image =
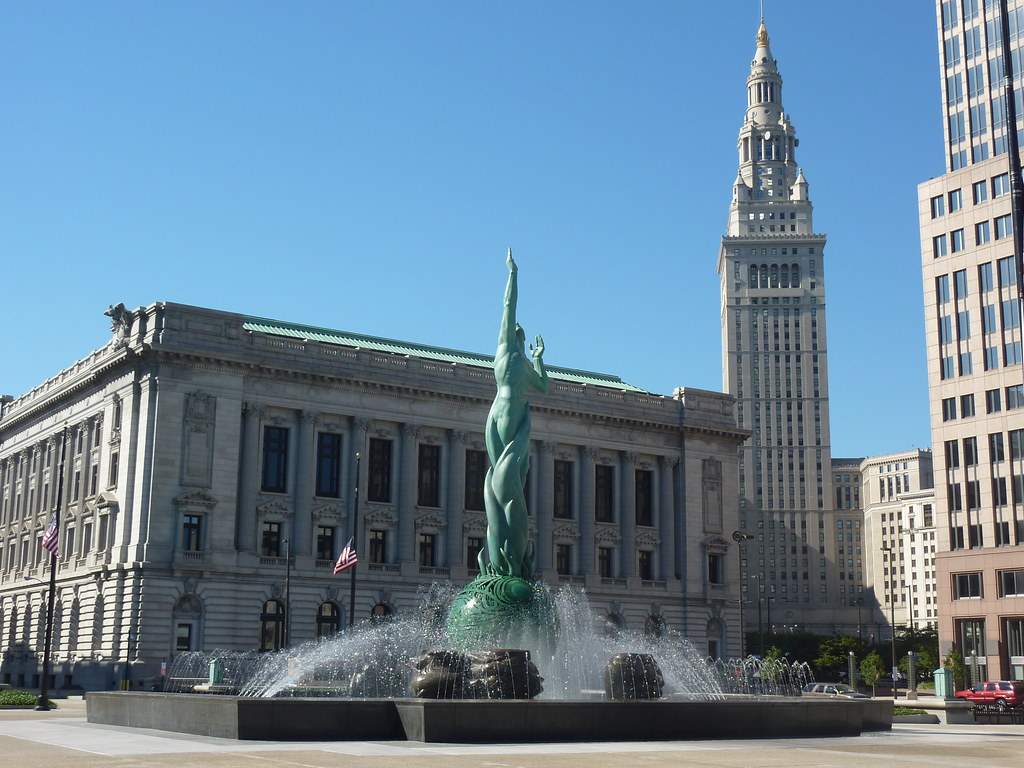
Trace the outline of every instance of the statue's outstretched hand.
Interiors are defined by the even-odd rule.
[[[511,248],[508,249],[506,263],[508,268],[510,272],[517,272],[517,266],[513,258]]]
[[[537,335],[535,338],[535,342],[533,346],[533,357],[538,358],[542,357],[545,348],[543,339],[541,335]]]

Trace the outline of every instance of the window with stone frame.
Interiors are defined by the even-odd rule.
[[[605,578],[612,578],[614,574],[614,551],[612,547],[600,546],[598,549],[598,575]]]
[[[466,565],[469,570],[478,570],[478,557],[483,547],[483,538],[478,536],[472,536],[467,538],[466,551]]]
[[[317,526],[317,559],[324,560],[333,560],[335,548],[335,528],[332,526]]]
[[[336,498],[340,496],[340,485],[342,442],[342,435],[338,433],[322,432],[318,434],[317,445],[316,486],[316,495],[321,497]]]
[[[596,521],[601,522],[614,522],[614,495],[615,491],[614,472],[614,467],[607,465],[597,464],[595,468],[595,508],[594,512]]]
[[[724,556],[719,553],[709,553],[707,560],[708,562],[708,583],[717,585],[724,584],[725,579],[724,566]]]
[[[574,465],[572,461],[554,460],[554,488],[553,511],[554,518],[573,518],[573,481],[572,483]]]
[[[201,516],[193,514],[186,514],[183,516],[182,535],[182,550],[190,552],[199,552],[202,546],[201,537],[201,532],[202,520]],[[101,522],[101,532],[105,532],[105,523]]]
[[[267,557],[281,557],[281,526],[280,522],[274,521],[264,521],[262,525],[261,546],[261,555]]]
[[[418,535],[419,549],[419,565],[422,567],[435,567],[436,563],[436,535],[432,533],[422,533]]]
[[[653,580],[654,576],[653,571],[653,551],[642,549],[637,552],[637,571],[640,578],[647,581]]]
[[[488,458],[485,451],[467,449],[465,453],[465,510],[484,511],[485,507],[484,500],[484,485],[488,463]]]
[[[635,498],[636,524],[643,526],[653,526],[653,473],[649,470],[638,469],[635,473],[636,483]]]
[[[387,531],[384,529],[370,529],[369,534],[368,548],[369,550],[369,563],[386,563],[386,551]]]
[[[285,493],[287,488],[288,436],[289,431],[286,427],[264,426],[262,481],[261,488],[264,492]]]
[[[391,498],[392,450],[392,440],[383,438],[370,438],[369,447],[368,500],[374,502],[389,502]]]
[[[560,575],[569,575],[571,572],[571,544],[559,543],[555,545],[555,560],[556,572]]]
[[[422,507],[440,507],[440,457],[441,451],[440,446],[423,443],[418,446],[418,487],[417,504]]]

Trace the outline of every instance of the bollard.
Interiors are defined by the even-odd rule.
[[[915,655],[913,651],[908,651],[908,681],[907,700],[916,700],[918,696],[916,688],[916,674]]]
[[[854,652],[850,651],[848,654],[848,667],[849,685],[856,690],[858,681],[857,678],[857,671],[856,660]]]

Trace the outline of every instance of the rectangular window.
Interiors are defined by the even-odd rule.
[[[982,309],[982,330],[984,334],[989,334],[998,330],[998,325],[996,319],[996,308],[994,304],[985,304]]]
[[[967,501],[967,505],[969,510],[979,509],[981,504],[980,491],[980,482],[977,480],[969,480],[965,482]],[[971,526],[972,538],[972,546],[976,546],[981,545],[973,543],[973,538],[974,528],[977,528],[980,535],[980,526]]]
[[[112,488],[117,487],[119,470],[119,452],[115,451],[111,453],[109,461],[108,480],[108,488]]]
[[[265,521],[262,526],[261,549],[261,555],[267,557],[281,557],[281,540],[280,529],[281,527],[279,522]]]
[[[1010,460],[1015,462],[1024,457],[1024,430],[1018,429],[1008,431],[1008,440],[1009,444]]]
[[[175,642],[175,648],[176,652],[187,652],[192,650],[192,641],[193,625],[189,622],[176,623]]]
[[[956,419],[956,400],[955,396],[950,398],[946,398],[942,400],[942,404],[943,422],[945,422]]]
[[[103,514],[99,516],[99,521],[97,543],[97,549],[100,551],[106,551],[108,544],[109,518],[109,514]]]
[[[283,427],[264,426],[262,489],[265,492],[285,493],[287,491],[288,429]]]
[[[638,575],[642,580],[649,581],[653,579],[653,553],[648,550],[641,550],[637,552],[638,558]]]
[[[973,371],[972,356],[970,352],[961,353],[959,358],[960,368],[960,376],[970,375]],[[968,414],[962,414],[962,416],[966,416]]]
[[[90,475],[89,496],[96,496],[98,489],[98,480],[99,464],[92,464],[90,471]]]
[[[1004,355],[1005,365],[1008,366],[1019,364],[1022,360],[1022,348],[1020,342],[1009,342],[1004,345]]]
[[[342,434],[322,432],[318,434],[317,456],[316,496],[336,498],[340,496],[340,477],[342,446]]]
[[[602,546],[598,548],[598,566],[599,576],[610,579],[613,575],[613,556],[614,552],[612,548]]]
[[[1013,236],[1012,235],[1011,216],[1009,213],[1005,215],[996,217],[994,220],[994,234],[996,241]]]
[[[948,303],[950,299],[949,280],[949,275],[941,275],[936,278],[936,294],[937,302],[941,305]]]
[[[993,501],[993,506],[1004,506],[1008,503],[1006,479],[1001,477],[991,479],[991,485]]]
[[[635,498],[636,510],[636,525],[653,526],[653,472],[646,470],[636,470],[636,494]]]
[[[614,522],[614,494],[615,490],[614,475],[614,467],[600,464],[595,466],[595,519],[599,522]]]
[[[1010,527],[1009,522],[1003,521],[997,521],[994,526],[995,538],[995,546],[1008,546],[1012,544],[1010,537]],[[995,498],[993,502],[999,504]],[[999,478],[999,480],[1004,480],[1004,478]],[[1005,481],[1003,484],[1005,490]]]
[[[970,658],[972,654],[984,659],[986,655],[985,650],[985,632],[983,619],[967,619],[958,622],[959,636],[961,654],[966,658]],[[980,670],[983,674],[985,670]]]
[[[992,266],[991,262],[982,263],[978,268],[978,280],[981,293],[986,293],[994,289],[995,285]]]
[[[1005,287],[1016,284],[1016,268],[1012,256],[1003,258],[997,260],[999,275],[1000,287]]]
[[[371,529],[369,532],[369,562],[379,564],[386,562],[386,543],[387,531],[383,529]]]
[[[66,561],[71,559],[74,554],[75,540],[75,530],[73,527],[69,527],[65,530],[63,559]]]
[[[968,292],[967,275],[966,270],[959,270],[954,273],[954,295],[956,299],[963,299],[968,296]]]
[[[999,388],[985,391],[986,401],[986,414],[1001,412],[1001,394]]]
[[[1012,410],[1021,407],[1024,403],[1024,384],[1017,384],[1006,387],[1005,391],[1006,397],[1006,410]]]
[[[983,547],[982,525],[968,525],[969,543],[971,548]],[[977,481],[973,481],[973,483],[977,483]]]
[[[931,214],[931,218],[933,219],[941,217],[945,215],[945,198],[941,195],[932,197],[930,202]]]
[[[980,572],[975,572],[971,573],[953,574],[954,586],[954,599],[958,600],[963,599],[980,598],[982,594],[981,586],[982,582]]]
[[[708,580],[710,584],[724,584],[725,577],[724,570],[724,559],[722,554],[714,553],[708,554]]]
[[[182,539],[183,549],[190,552],[199,552],[201,549],[201,516],[186,514],[183,519]]]
[[[335,549],[335,528],[328,526],[317,526],[317,558],[321,560],[333,560]]]
[[[988,194],[987,183],[984,181],[980,181],[972,184],[972,189],[973,201],[975,205],[988,201]]]
[[[971,334],[970,327],[970,314],[967,310],[958,312],[957,317],[957,324],[959,339],[962,341],[969,339]]]
[[[987,220],[975,224],[975,243],[979,246],[991,241],[991,233],[990,222]]]
[[[555,554],[556,570],[559,575],[569,575],[571,571],[571,545],[559,543],[555,547]]]
[[[952,317],[948,315],[939,316],[939,338],[940,344],[948,344],[955,341],[952,330]]]
[[[392,450],[392,443],[391,439],[370,438],[369,447],[368,500],[374,502],[389,502],[391,498]]]
[[[1006,300],[1002,302],[1002,306],[1003,328],[1009,330],[1020,326],[1020,311],[1018,302],[1015,298],[1010,300]]]
[[[1005,460],[1003,437],[1002,433],[990,433],[988,437],[989,439],[989,452],[990,462],[995,463],[1001,462]]]
[[[947,241],[947,237],[944,233],[933,237],[933,258],[937,258],[946,256],[948,252]]]
[[[467,510],[480,511],[485,510],[484,499],[484,486],[488,462],[487,452],[467,448],[465,456],[466,463],[465,482],[465,504]]]
[[[950,511],[960,511],[963,509],[961,487],[959,483],[952,483],[948,485],[947,494],[947,499]]]
[[[418,538],[419,544],[419,565],[422,567],[435,567],[435,534],[425,533],[421,533]]]
[[[962,395],[960,399],[961,417],[964,418],[975,416],[975,406],[973,394]]]
[[[1000,586],[1000,597],[1019,596],[1024,596],[1024,570],[1005,570],[998,573],[998,582]]]
[[[952,253],[957,253],[965,249],[964,229],[960,228],[951,232],[950,237],[951,249]]]
[[[959,211],[963,207],[962,200],[962,190],[958,188],[949,192],[948,194],[949,206],[949,212],[952,213]]]
[[[466,548],[466,564],[468,569],[473,570],[479,570],[479,556],[483,546],[483,539],[480,537],[468,537]]]
[[[573,486],[573,475],[574,463],[569,461],[554,460],[554,488],[553,511],[554,517],[566,519],[573,517],[573,498],[572,494]]]
[[[86,555],[91,551],[93,526],[91,522],[87,522],[83,524],[83,534],[81,546],[82,556]]]
[[[949,440],[944,442],[945,456],[945,468],[952,469],[960,467],[960,463],[959,444],[957,440]]]
[[[440,445],[419,444],[418,479],[418,505],[422,507],[440,507]]]
[[[994,199],[1002,196],[1008,194],[1010,190],[1008,173],[1004,173],[991,178],[992,194],[992,198]]]

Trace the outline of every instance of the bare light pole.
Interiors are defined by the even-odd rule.
[[[354,491],[353,498],[353,546],[358,550],[359,533],[358,524],[359,485],[360,481],[360,469],[361,455],[356,451],[355,458],[356,463]],[[356,591],[356,565],[351,566],[350,583],[349,629],[354,627]]]
[[[895,632],[896,628],[895,617],[895,592],[893,556],[894,550],[890,545],[884,543],[880,546],[882,551],[889,554],[889,574],[891,587],[887,592],[887,597],[890,603],[891,627],[891,653],[892,661],[891,674],[893,699],[895,703],[897,698],[896,681],[897,664],[896,657],[896,643]]]
[[[737,554],[739,582],[740,648],[740,659],[746,658],[745,647],[743,590],[744,582],[742,564],[742,552],[741,548],[743,543],[753,539],[754,535],[736,530],[732,534],[732,538],[737,544]]]
[[[48,690],[51,665],[51,646],[53,615],[56,588],[57,550],[56,546],[50,555],[49,589],[47,599],[47,615],[45,633],[43,667],[40,683],[40,691],[35,709],[45,711],[51,709],[48,697]],[[60,531],[60,511],[63,500],[63,493],[66,449],[67,439],[67,426],[61,432],[61,450],[59,464],[57,494],[54,513],[56,530]]]

